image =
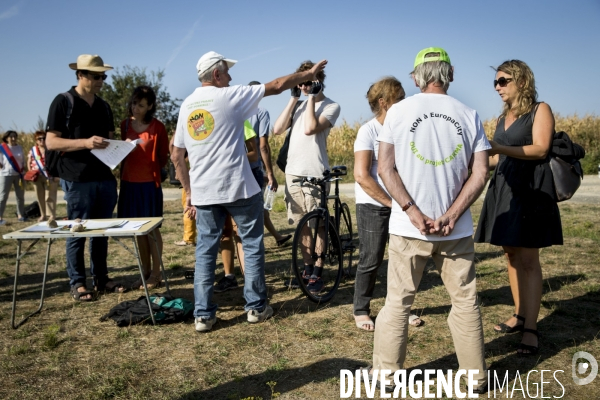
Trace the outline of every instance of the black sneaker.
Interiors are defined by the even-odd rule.
[[[225,277],[224,275],[224,277],[220,279],[214,287],[214,292],[217,293],[223,292],[229,290],[238,288],[238,283],[235,277],[231,278]]]
[[[290,289],[299,289],[300,285],[297,279],[298,278],[294,278],[287,281],[286,280],[285,286],[286,286]],[[305,286],[309,283],[309,280],[310,276],[305,272],[307,271],[303,271],[302,278],[303,281]]]
[[[307,286],[308,291],[315,295],[320,293],[323,290],[324,284],[323,280],[319,277],[314,277],[312,275]]]

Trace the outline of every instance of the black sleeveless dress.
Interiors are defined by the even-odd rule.
[[[500,154],[499,162],[494,172],[487,191],[474,240],[479,243],[488,243],[500,246],[509,246],[529,248],[539,248],[563,244],[561,220],[556,200],[554,186],[548,160],[523,160]],[[499,120],[493,140],[500,144],[510,146],[523,146],[532,144],[532,131],[533,119],[537,106],[531,112],[520,117],[505,131],[505,118]]]

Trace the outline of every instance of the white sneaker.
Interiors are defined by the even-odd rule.
[[[199,332],[203,332],[210,331],[215,323],[217,318],[215,317],[211,319],[209,319],[195,318],[195,330]]]
[[[262,312],[258,312],[257,310],[252,310],[248,311],[247,318],[248,322],[251,323],[256,323],[261,322],[269,318],[273,315],[273,310],[268,304]]]

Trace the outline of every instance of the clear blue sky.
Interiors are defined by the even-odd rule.
[[[67,66],[83,53],[98,54],[108,63],[118,68],[126,65],[166,70],[165,85],[172,96],[184,99],[198,84],[195,71],[196,60],[206,51],[213,50],[240,62],[231,70],[233,84],[246,84],[253,79],[265,82],[294,71],[301,61],[328,59],[325,94],[341,105],[341,117],[351,122],[368,120],[371,116],[365,97],[368,86],[382,76],[393,75],[400,79],[409,95],[417,92],[409,76],[416,53],[424,47],[439,46],[447,50],[455,67],[455,81],[450,88],[450,94],[477,110],[484,119],[498,115],[502,103],[491,85],[495,72],[489,68],[513,57],[527,62],[534,72],[540,99],[562,114],[600,114],[600,50],[600,0],[548,1],[376,1],[227,1],[205,2],[199,1],[111,0],[102,2],[22,0],[1,0],[0,8],[0,131],[12,128],[31,132],[40,116],[45,120],[52,99],[76,83],[75,75]],[[262,103],[274,120],[288,101],[289,93],[267,98]]]

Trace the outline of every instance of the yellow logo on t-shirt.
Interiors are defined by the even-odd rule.
[[[202,109],[198,109],[193,111],[189,114],[187,124],[188,132],[192,139],[199,141],[204,140],[209,137],[214,129],[214,119],[212,115],[207,111]]]

